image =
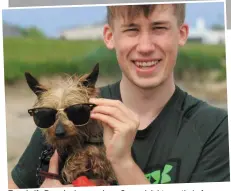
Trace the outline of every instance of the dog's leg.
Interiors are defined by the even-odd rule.
[[[78,152],[68,158],[62,171],[62,174],[66,182],[66,183],[70,183],[74,180],[80,176],[86,176],[90,179],[91,179],[98,185],[108,185],[112,183],[114,181],[116,181],[116,179],[110,163],[109,162],[106,158],[105,151],[104,147],[100,147],[92,145],[85,147],[84,150]]]
[[[68,157],[62,170],[62,176],[66,184],[71,184],[72,182],[73,181],[80,176],[84,175],[89,171],[88,166],[88,158],[84,150],[82,151],[78,151],[80,152],[75,153]]]
[[[105,185],[109,185],[113,182],[116,181],[115,175],[112,168],[110,163],[107,159],[106,156],[105,149],[102,145],[101,147],[92,145],[86,148],[86,150],[88,157],[88,164],[94,177],[97,179],[103,180],[101,181],[103,182],[104,180]]]

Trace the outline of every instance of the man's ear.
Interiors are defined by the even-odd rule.
[[[107,48],[111,50],[115,48],[114,47],[113,35],[111,26],[109,24],[105,24],[104,27],[103,32],[104,42]]]
[[[30,88],[37,96],[42,95],[40,94],[44,92],[48,90],[44,88],[43,87],[40,83],[39,83],[37,79],[30,74],[29,72],[25,72],[25,76],[27,83]]]
[[[99,71],[99,64],[97,63],[94,67],[92,71],[86,78],[83,82],[82,82],[84,86],[89,87],[95,87],[96,82],[97,82]]]
[[[179,44],[178,42],[179,46],[184,46],[187,41],[189,33],[189,26],[187,24],[183,24],[180,26],[179,33]]]

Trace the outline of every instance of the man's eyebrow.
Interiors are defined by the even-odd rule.
[[[152,27],[154,25],[168,25],[171,23],[168,21],[161,20],[159,21],[155,21],[151,23]],[[133,23],[130,23],[126,24],[122,24],[121,26],[122,28],[137,27],[139,26],[139,24]]]
[[[170,22],[168,21],[163,21],[159,20],[161,21],[156,21],[152,22],[152,25],[161,25],[170,24]]]
[[[134,23],[130,23],[128,24],[122,24],[121,26],[122,28],[131,27],[136,27],[140,25]]]

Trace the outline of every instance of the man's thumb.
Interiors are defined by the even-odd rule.
[[[50,160],[49,167],[49,172],[52,173],[58,174],[59,170],[58,166],[59,162],[59,157],[57,151],[56,149]]]

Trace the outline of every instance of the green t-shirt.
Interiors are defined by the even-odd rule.
[[[201,182],[217,182],[230,180],[229,159],[228,124],[228,116],[227,111],[217,108],[211,106],[206,103],[191,96],[176,86],[175,92],[156,119],[145,129],[137,132],[135,140],[132,147],[132,151],[133,159],[142,170],[147,178],[152,184],[156,183],[178,183]],[[12,172],[12,178],[19,188],[34,188],[38,187],[37,183],[36,172],[39,162],[39,158],[42,151],[42,146],[44,139],[38,128],[34,133],[28,146],[15,167]],[[119,82],[101,88],[101,96],[105,98],[113,99],[122,101],[120,93]]]

